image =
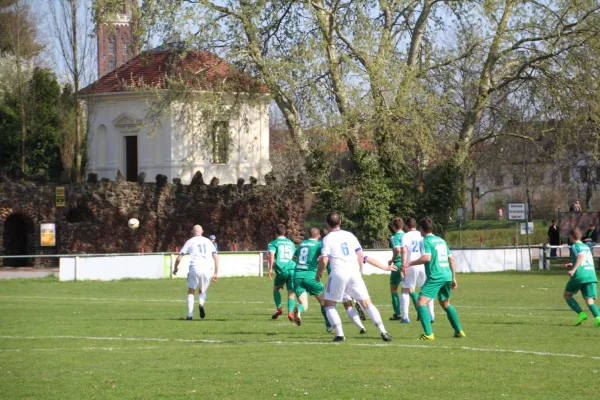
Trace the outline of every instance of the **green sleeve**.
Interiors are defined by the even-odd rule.
[[[426,254],[432,254],[432,251],[433,249],[429,240],[424,240],[423,243],[423,253]]]
[[[274,252],[272,253],[276,254],[276,249],[277,251],[276,247],[272,241],[271,243],[269,243],[267,250],[269,252]]]
[[[298,246],[294,252],[294,256],[297,260],[299,257],[300,246]]]

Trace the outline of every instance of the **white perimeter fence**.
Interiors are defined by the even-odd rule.
[[[59,281],[82,280],[100,280],[104,281],[131,278],[141,279],[186,278],[189,268],[189,256],[184,257],[176,277],[172,273],[178,253],[134,253],[130,254],[104,254],[4,256],[0,258],[59,258]],[[511,270],[520,271],[528,271],[532,269],[528,247],[505,247],[499,248],[456,249],[451,251],[457,262],[457,272],[464,273],[494,272]],[[265,252],[220,252],[219,256],[220,260],[219,277],[248,276],[263,276],[265,268]],[[539,269],[543,269],[549,255],[549,246],[531,246],[531,259],[539,259]],[[391,250],[364,250],[365,255],[386,264],[392,255]],[[366,264],[363,271],[365,275],[390,273]]]

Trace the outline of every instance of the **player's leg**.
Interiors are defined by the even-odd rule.
[[[285,276],[281,276],[281,275],[276,273],[275,275],[273,289],[273,294],[274,302],[276,306],[276,312],[272,315],[272,319],[277,319],[282,313],[282,309],[281,296],[280,291],[283,287],[285,283]]]
[[[286,281],[286,285],[288,292],[287,304],[288,310],[288,318],[290,321],[294,321],[293,313],[295,306],[295,295],[294,280],[294,276],[293,271],[289,271]]]
[[[441,287],[438,294],[439,303],[446,313],[449,321],[454,330],[454,338],[462,338],[466,336],[461,326],[456,309],[450,304],[451,288],[451,282],[446,282],[446,284]]]
[[[199,301],[199,314],[201,319],[204,319],[206,315],[204,306],[206,299],[206,294],[207,290],[210,285],[213,274],[213,270],[209,270],[199,276],[200,280],[198,299]]]
[[[188,314],[186,318],[188,320],[192,320],[193,316],[194,302],[195,289],[200,284],[199,279],[197,275],[194,270],[189,270],[187,278],[187,289],[188,287],[187,295],[187,299],[186,297],[187,302]]]
[[[594,327],[600,327],[600,311],[595,304],[595,300],[597,297],[597,283],[587,283],[582,286],[581,291],[589,310],[591,311],[595,319]]]
[[[439,282],[430,280],[426,280],[421,289],[416,306],[418,315],[424,332],[419,339],[424,340],[432,340],[436,337],[434,337],[431,325],[431,319],[427,305],[431,301],[437,297],[440,288],[444,282]]]
[[[346,293],[359,302],[369,315],[370,319],[379,331],[383,340],[386,341],[392,341],[391,336],[387,333],[380,314],[376,306],[371,302],[369,294],[361,274],[353,274],[351,277],[348,285],[346,289]]]
[[[336,272],[332,272],[329,277],[325,290],[324,299],[324,304],[327,317],[331,325],[336,330],[336,336],[333,340],[333,342],[341,342],[345,341],[345,338],[340,317],[335,308],[337,302],[342,301],[348,278],[346,275]]]
[[[401,320],[400,299],[398,292],[398,288],[400,285],[402,280],[400,270],[396,271],[392,271],[390,275],[390,288],[392,303],[393,311],[393,315],[389,320]]]
[[[402,293],[401,297],[402,317],[401,323],[410,323],[409,312],[409,305],[411,297],[414,297],[418,297],[414,291],[416,284],[416,279],[417,267],[411,267],[406,270],[404,278],[402,280]],[[416,305],[416,300],[413,298],[413,303],[414,301]]]
[[[422,288],[426,280],[426,275],[424,267],[419,269],[417,276],[416,283],[418,287]],[[435,318],[434,303],[435,303],[433,300],[428,303],[428,308],[430,315],[431,323],[434,323]],[[417,291],[413,291],[414,296],[413,300],[416,308],[416,304],[418,300],[418,296],[416,292]]]
[[[326,310],[324,304],[324,293],[319,294],[321,295],[315,296],[315,297],[319,303],[322,316],[323,316],[325,323],[327,332],[331,332],[332,331],[332,327],[327,317]]]
[[[298,299],[298,303],[296,307],[294,307],[293,312],[294,321],[299,327],[301,324],[301,314],[308,310],[308,298],[307,291],[300,285],[297,284],[300,282],[296,282],[296,295]]]
[[[578,314],[578,319],[574,326],[580,326],[583,321],[587,320],[587,313],[583,312],[577,301],[573,296],[581,289],[581,285],[577,282],[571,279],[567,283],[565,290],[563,294],[563,297],[571,309]]]
[[[344,295],[342,303],[348,317],[359,329],[359,334],[365,334],[366,330],[361,320],[360,315],[359,316],[353,307],[352,299],[349,295],[345,294]]]

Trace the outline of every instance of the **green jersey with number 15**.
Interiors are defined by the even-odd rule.
[[[431,260],[425,264],[425,271],[427,279],[445,282],[452,281],[452,272],[450,268],[449,257],[451,253],[447,244],[443,239],[437,236],[431,234],[424,237],[421,243],[421,254],[431,254]]]
[[[296,263],[295,275],[297,279],[310,278],[314,278],[318,268],[319,257],[321,253],[322,245],[320,241],[312,239],[307,239],[300,243],[295,253]]]
[[[285,270],[294,269],[295,264],[292,260],[296,246],[289,238],[281,237],[277,238],[268,245],[268,253],[274,253],[275,257],[275,263],[274,268],[276,273],[280,273]]]

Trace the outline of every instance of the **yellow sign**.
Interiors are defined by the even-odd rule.
[[[55,224],[51,223],[50,223],[40,225],[41,239],[41,246],[48,247],[52,247],[56,245],[56,231]]]
[[[56,207],[65,207],[65,191],[64,187],[56,187],[55,190],[55,195],[56,199],[55,201]]]

